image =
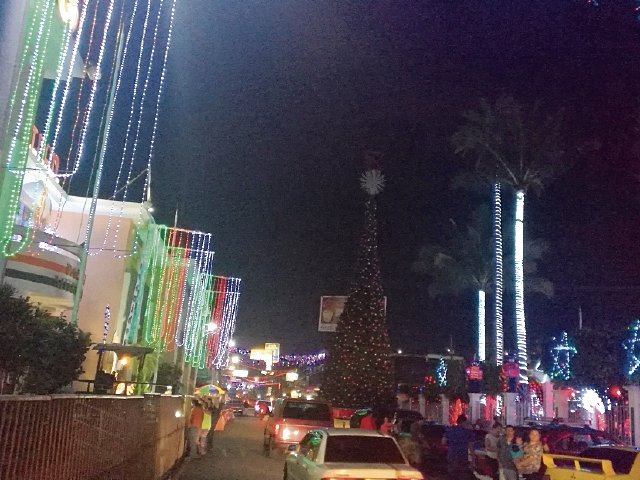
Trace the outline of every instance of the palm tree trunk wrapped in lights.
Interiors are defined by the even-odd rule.
[[[484,362],[486,358],[486,316],[485,312],[486,308],[486,294],[484,290],[478,290],[478,303],[477,307],[478,325],[478,345],[477,349],[478,361]]]
[[[504,348],[502,308],[503,280],[503,269],[502,224],[501,197],[501,185],[497,181],[494,186],[494,206],[493,210],[494,230],[494,259],[495,263],[494,286],[495,331],[496,335],[495,343],[496,347],[496,364],[501,366],[503,362]]]
[[[528,361],[527,348],[527,338],[524,303],[524,274],[523,270],[524,248],[524,208],[525,192],[519,189],[516,193],[515,243],[514,263],[515,281],[515,299],[516,329],[518,356],[518,362],[520,369],[520,383],[528,383],[527,370]]]

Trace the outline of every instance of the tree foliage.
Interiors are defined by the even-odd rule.
[[[549,116],[538,104],[528,108],[518,103],[511,96],[502,96],[493,105],[482,98],[479,110],[465,113],[466,122],[460,126],[452,138],[456,153],[465,155],[474,154],[476,171],[481,178],[486,178],[489,184],[493,184],[497,180],[515,190],[541,192],[544,187],[567,167],[561,144],[562,111]]]
[[[14,288],[3,284],[0,288],[0,370],[9,375],[15,380],[20,380],[20,390],[25,393],[46,394],[55,393],[79,377],[82,372],[82,364],[90,344],[89,336],[61,318],[52,318],[44,311],[30,304],[27,298],[16,296]]]
[[[591,387],[603,393],[613,384],[621,384],[623,379],[622,371],[623,359],[623,352],[621,346],[626,332],[604,327],[596,328],[584,328],[578,331],[575,337],[575,346],[578,352],[572,361],[573,377],[569,384],[577,387]]]

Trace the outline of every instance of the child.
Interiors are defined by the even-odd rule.
[[[380,432],[384,434],[389,435],[391,432],[392,424],[389,419],[388,417],[384,417],[384,420],[380,428]]]
[[[523,446],[523,440],[521,436],[515,436],[515,442],[512,446],[511,452],[511,456],[516,466],[522,459],[524,455]]]

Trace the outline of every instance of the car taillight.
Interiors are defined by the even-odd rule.
[[[280,427],[280,424],[275,424],[275,434],[278,435]]]

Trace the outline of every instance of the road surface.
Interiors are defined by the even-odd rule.
[[[265,422],[253,416],[253,411],[247,410],[248,415],[238,416],[231,422],[227,424],[223,432],[215,432],[213,449],[206,454],[185,462],[178,477],[179,480],[282,480],[283,476],[284,454],[276,454],[269,458],[265,457],[263,453],[262,441]]]
[[[279,480],[283,479],[284,453],[273,452],[270,458],[265,457],[263,451],[263,434],[265,421],[253,416],[252,410],[246,409],[246,416],[238,416],[231,422],[227,424],[223,432],[215,432],[213,449],[206,454],[184,462],[177,476],[177,480]],[[444,475],[432,467],[427,467],[422,470],[426,480],[444,480]]]

